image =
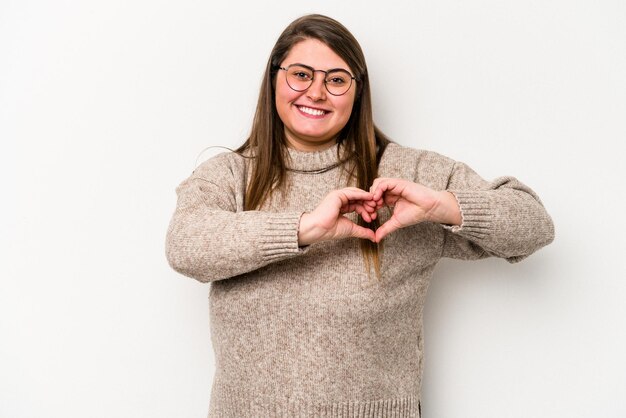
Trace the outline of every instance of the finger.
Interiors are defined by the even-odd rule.
[[[362,206],[358,206],[355,208],[355,212],[359,215],[367,222],[371,222],[372,220],[370,213],[365,210],[364,209]]]
[[[395,225],[395,221],[391,218],[380,226],[377,229],[375,233],[376,241],[374,242],[381,242],[383,238],[399,228]]]
[[[343,205],[351,201],[362,200],[360,201],[372,200],[372,193],[356,188],[348,187],[350,188],[345,188],[337,190],[334,193],[340,200]]]
[[[375,200],[381,198],[385,194],[394,194],[401,195],[403,191],[405,185],[407,181],[403,179],[387,178],[382,178],[380,179],[376,179],[374,183],[376,187],[372,192],[374,196],[373,197]]]
[[[371,208],[375,208],[377,206],[377,202],[374,200],[366,200],[368,201],[363,201],[363,204]]]
[[[381,177],[375,178],[369,190],[370,192],[374,192],[376,189],[378,184],[387,179],[388,178]]]
[[[337,189],[340,191],[344,191],[352,193],[358,193],[371,194],[371,191],[367,190],[365,190],[355,187],[345,187],[341,189]]]
[[[385,205],[390,206],[394,206],[397,201],[399,200],[399,196],[397,196],[390,194],[385,194],[383,197],[383,201]]]
[[[371,229],[360,226],[356,224],[352,224],[352,227],[350,232],[350,236],[356,238],[357,238],[367,239],[373,242],[377,242],[375,233]]]
[[[377,214],[374,208],[369,207],[356,202],[352,202],[351,204],[345,205],[340,209],[340,213],[344,214],[354,212],[361,216],[367,223],[372,222],[376,218]]]
[[[376,208],[371,206],[367,205],[360,201],[351,201],[340,207],[340,213],[345,213],[356,212],[360,214],[363,212],[372,213],[376,212]]]
[[[360,206],[356,207],[352,208],[354,209],[345,213],[354,212],[361,216],[367,222],[371,222],[375,219],[376,219],[378,214],[377,213],[375,208],[372,208],[363,206]]]
[[[363,207],[366,210],[371,213],[375,212],[376,210],[377,203],[375,201],[371,201],[369,200],[367,201],[361,201],[360,203]]]

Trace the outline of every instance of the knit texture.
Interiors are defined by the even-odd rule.
[[[303,212],[313,210],[328,192],[346,186],[345,170],[338,163],[342,150],[339,144],[319,152],[288,151],[287,185],[284,192],[275,192],[259,211],[244,211],[244,199],[251,161],[234,153],[223,153],[201,164],[177,189],[178,203],[167,233],[166,254],[171,267],[182,274],[210,284],[209,295],[210,331],[216,366],[209,407],[209,418],[276,417],[332,417],[336,418],[417,417],[423,364],[422,311],[433,270],[440,258],[474,259],[497,256],[516,263],[553,240],[553,223],[535,193],[513,177],[502,177],[488,183],[466,165],[433,152],[410,149],[393,143],[386,148],[379,167],[379,176],[408,179],[436,190],[449,190],[457,197],[462,213],[463,225],[454,227],[425,222],[393,232],[384,240],[381,281],[367,272],[357,239],[332,240],[299,248],[297,241],[299,219]],[[389,209],[378,212],[381,223],[389,218]]]

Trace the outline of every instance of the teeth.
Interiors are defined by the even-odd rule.
[[[300,106],[299,109],[300,110],[305,113],[316,116],[320,116],[325,114],[326,112],[322,110],[320,110],[309,108],[304,106]]]

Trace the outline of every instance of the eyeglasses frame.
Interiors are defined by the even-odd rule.
[[[350,75],[350,84],[346,90],[346,91],[340,94],[335,94],[330,91],[327,85],[325,76],[323,80],[323,83],[328,93],[334,96],[341,96],[346,94],[350,89],[352,85],[352,80],[359,81],[356,76],[354,76],[347,70],[343,68],[336,68],[325,70],[314,69],[314,68],[308,65],[299,63],[293,63],[286,67],[278,66],[274,67],[278,70],[283,70],[287,72],[292,66],[300,66],[305,68],[311,70],[313,75],[309,85],[307,88],[300,90],[295,89],[289,84],[287,75],[286,73],[286,78],[287,84],[292,90],[300,92],[306,91],[313,83],[315,79],[315,72],[322,72],[326,75],[331,72],[336,71],[343,71]]]

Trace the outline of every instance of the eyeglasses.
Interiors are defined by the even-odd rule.
[[[307,90],[312,84],[314,80],[314,76],[315,72],[323,72],[325,75],[324,80],[324,84],[327,90],[331,95],[340,96],[346,93],[351,87],[352,81],[357,79],[350,73],[344,69],[317,70],[307,65],[297,63],[284,67],[278,66],[277,69],[286,71],[286,81],[290,88],[299,92]]]

